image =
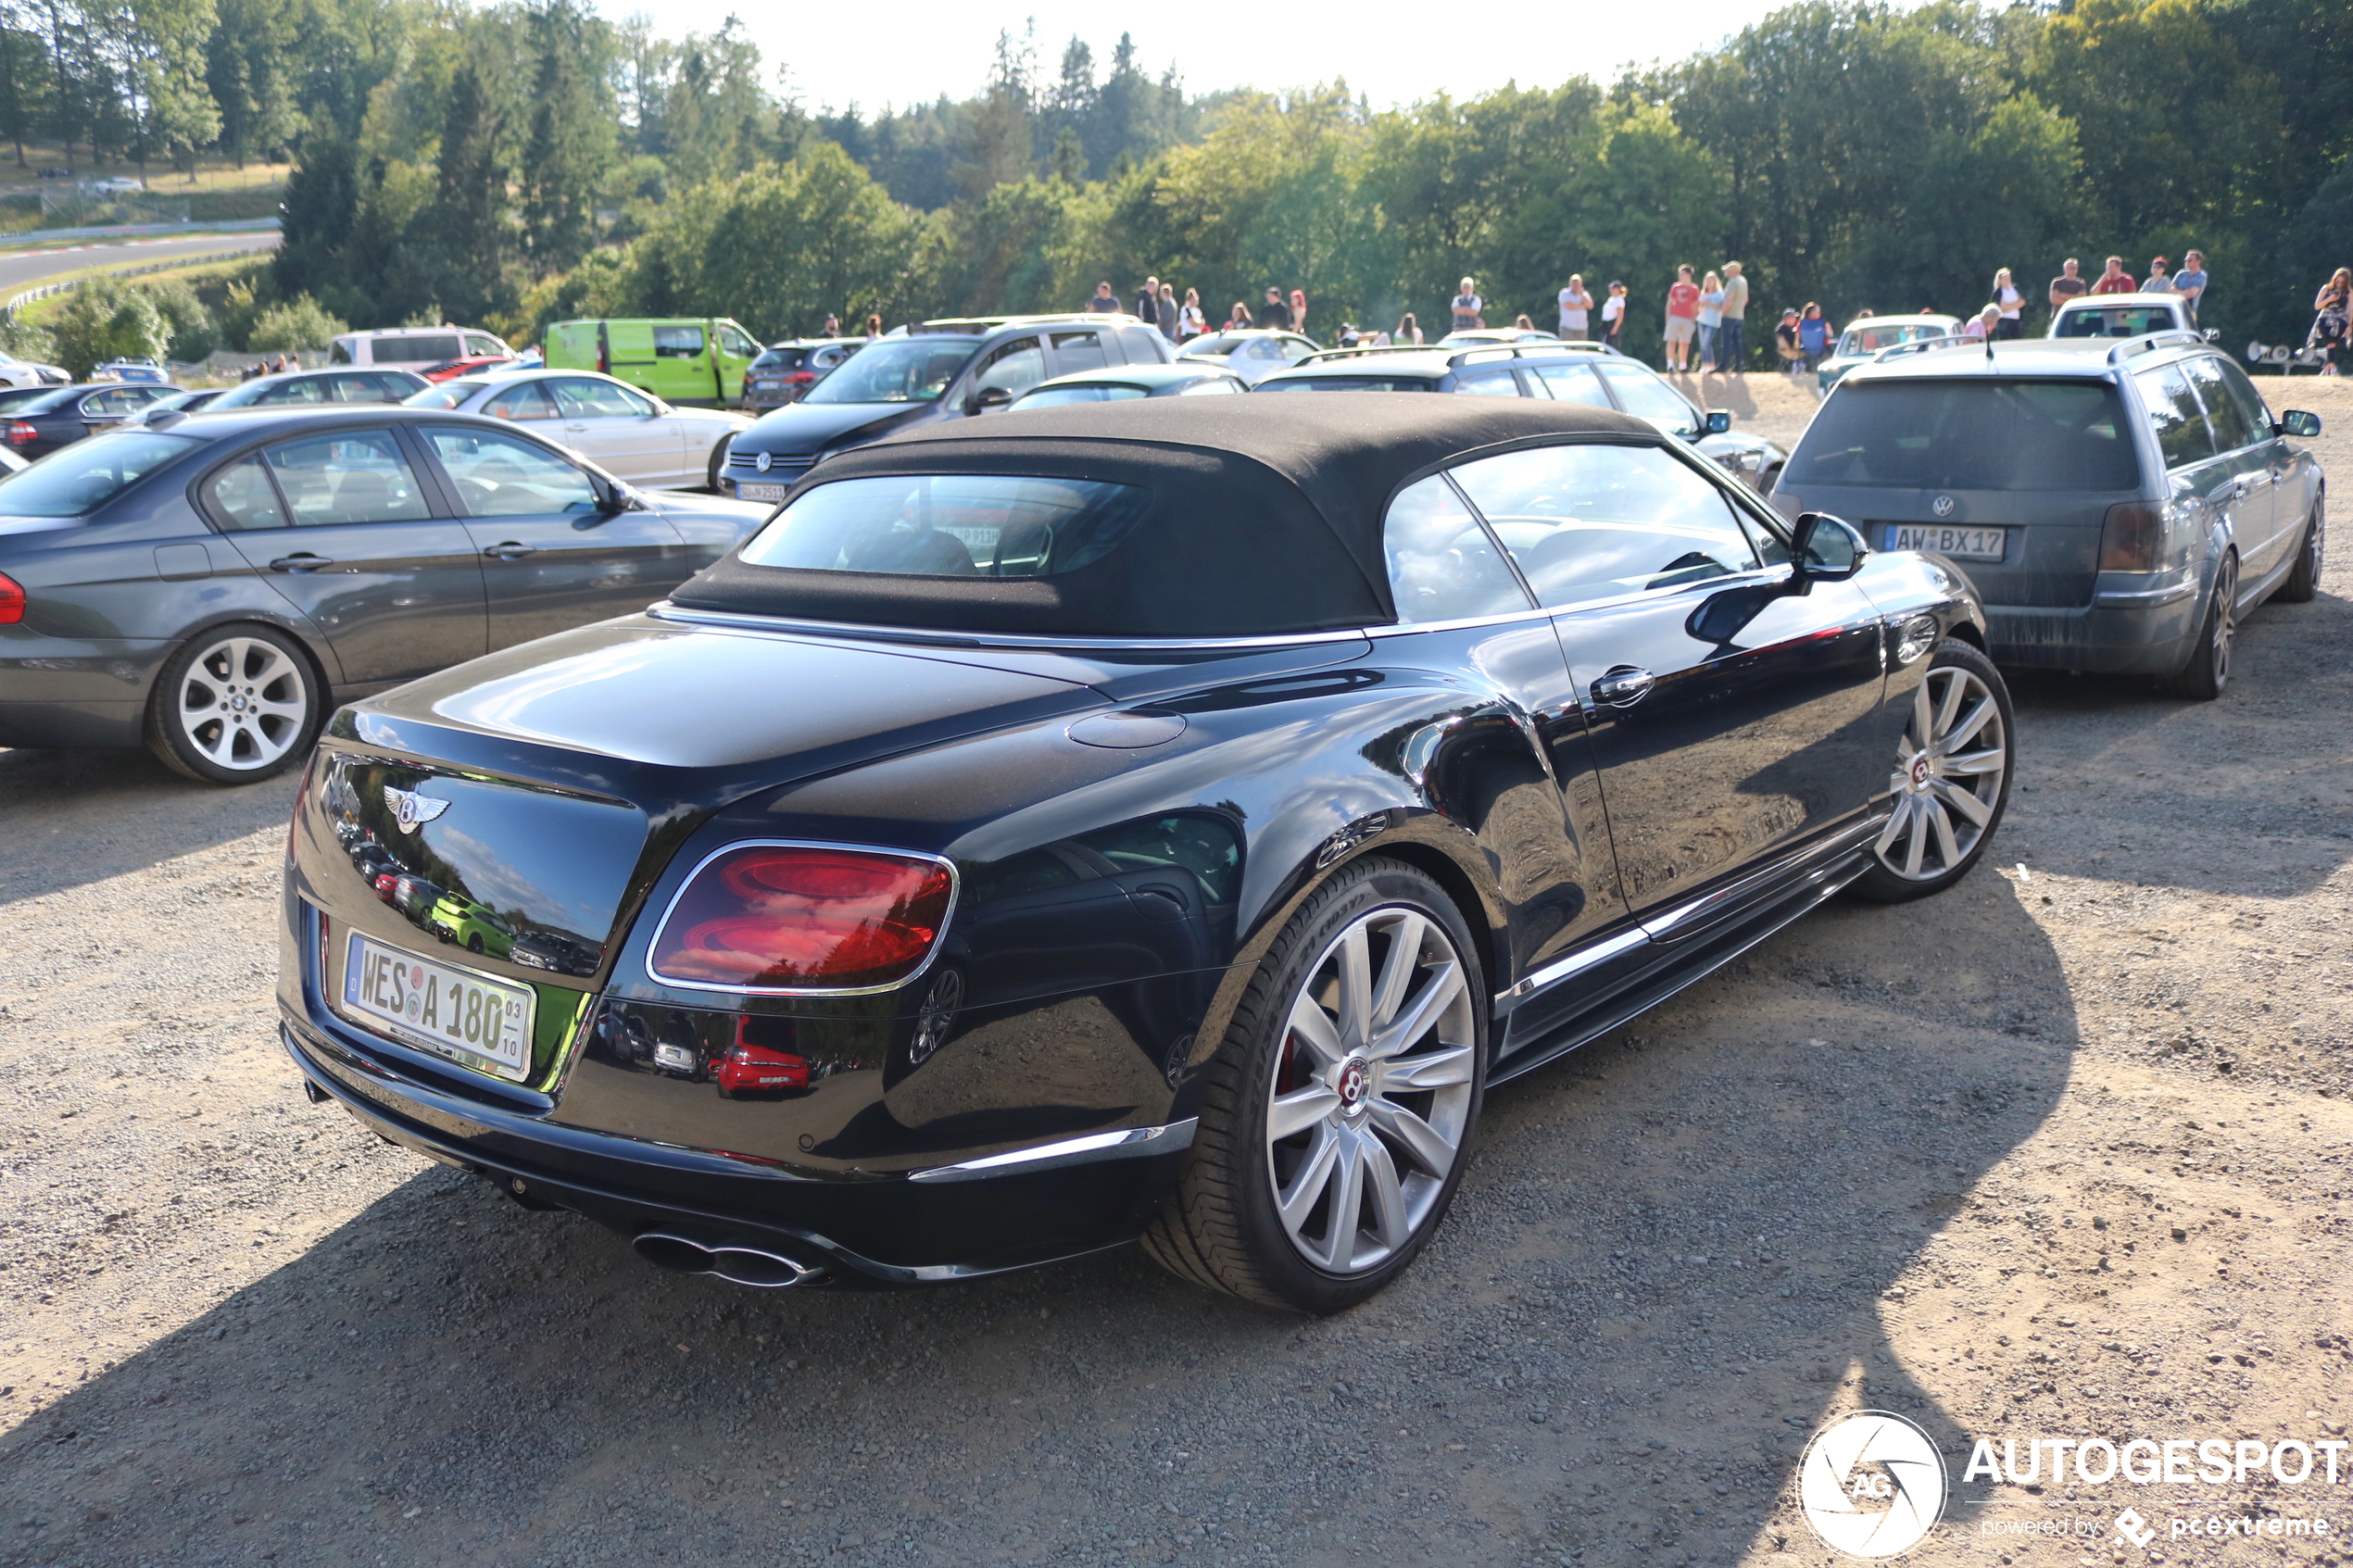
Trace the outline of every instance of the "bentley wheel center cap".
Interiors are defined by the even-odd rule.
[[[1365,1061],[1359,1058],[1353,1058],[1340,1067],[1333,1082],[1334,1090],[1340,1095],[1344,1113],[1354,1114],[1365,1107],[1369,1090],[1369,1070]]]
[[[1907,771],[1911,788],[1916,791],[1926,791],[1935,774],[1933,759],[1924,751],[1913,757]]]

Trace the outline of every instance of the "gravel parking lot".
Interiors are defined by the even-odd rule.
[[[2263,608],[2243,628],[2234,689],[2212,706],[2159,698],[2143,683],[2050,676],[2020,681],[2019,792],[1992,863],[1946,897],[1891,909],[1838,902],[1629,1030],[1490,1098],[1484,1148],[1436,1245],[1384,1298],[1330,1321],[1280,1317],[1180,1286],[1129,1249],[1049,1271],[908,1294],[763,1294],[656,1273],[585,1221],[522,1210],[488,1186],[397,1151],[304,1096],[274,1036],[275,897],[291,784],[206,791],[132,754],[0,753],[0,1563],[1827,1563],[1789,1501],[1793,1466],[1825,1415],[1871,1406],[1919,1420],[1954,1461],[1958,1500],[1919,1562],[2072,1564],[2127,1558],[2116,1542],[1982,1534],[1986,1524],[2221,1505],[2309,1512],[2301,1487],[2017,1486],[1958,1479],[1975,1436],[2342,1436],[2353,1400],[2353,1106],[2347,1094],[2353,902],[2353,549],[2341,543],[2316,603]],[[2237,1537],[2132,1552],[2131,1561],[2337,1562],[2338,1545]],[[1764,376],[1727,398],[1745,427],[1793,441],[1812,395]],[[2353,392],[2306,380],[2291,401],[2323,415],[2328,469],[2353,475]]]

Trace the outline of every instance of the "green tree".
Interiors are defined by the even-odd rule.
[[[207,42],[206,82],[220,114],[220,144],[242,169],[249,158],[269,156],[288,144],[297,130],[292,51],[297,31],[293,0],[216,0],[219,22]]]
[[[349,330],[346,322],[329,314],[316,300],[306,295],[265,308],[258,313],[246,336],[246,351],[256,353],[288,353],[325,348],[333,337]]]
[[[143,176],[151,147],[164,151],[193,176],[195,149],[214,140],[221,129],[220,115],[207,81],[207,44],[219,26],[214,0],[131,0],[128,75],[135,104],[136,146]]]
[[[470,64],[455,73],[437,159],[437,200],[428,213],[419,214],[424,250],[439,253],[439,297],[467,320],[475,321],[505,302],[511,291],[509,274],[513,254],[514,227],[501,115],[491,103],[479,72]]]
[[[168,323],[147,294],[113,279],[101,277],[75,285],[49,325],[58,363],[77,381],[85,380],[96,366],[118,358],[162,360],[169,346]]]
[[[552,0],[531,17],[537,62],[529,132],[521,164],[523,232],[534,272],[543,276],[573,267],[594,243],[596,193],[616,159],[613,106],[602,89],[610,51],[603,46],[602,26],[568,0]]]

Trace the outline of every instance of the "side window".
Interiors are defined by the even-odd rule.
[[[2221,450],[2233,451],[2252,445],[2269,437],[2268,420],[2259,426],[2247,420],[2242,405],[2235,399],[2222,371],[2231,368],[2211,358],[2197,358],[2187,362],[2186,370],[2197,391]]]
[[[544,383],[553,395],[560,412],[566,419],[645,417],[652,414],[652,406],[637,394],[617,384],[573,376]]]
[[[1680,436],[1696,436],[1700,428],[1692,407],[1679,393],[1646,369],[1621,364],[1604,364],[1594,368],[1603,376],[1627,413],[1660,425]]]
[[[1563,607],[1648,589],[1667,588],[1754,569],[1759,560],[1730,504],[1715,484],[1662,448],[1579,444],[1525,449],[1465,464],[1453,475],[1496,532],[1545,607]]]
[[[1509,369],[1504,369],[1465,378],[1455,387],[1457,393],[1477,395],[1516,397],[1520,395],[1520,388]]]
[[[2171,470],[2202,461],[2215,455],[2215,447],[2203,416],[2179,365],[2139,373],[2134,376],[2167,467]]]
[[[278,406],[319,403],[324,400],[325,385],[321,380],[307,379],[284,383],[269,389],[255,399],[256,406]]]
[[[1117,329],[1118,341],[1125,352],[1127,362],[1133,364],[1148,364],[1163,362],[1169,357],[1164,352],[1165,342],[1156,331],[1139,326],[1129,326]]]
[[[1228,395],[1241,392],[1243,388],[1231,380],[1222,376],[1208,378],[1189,383],[1180,388],[1176,395],[1182,396],[1214,395]]]
[[[429,433],[434,449],[455,483],[467,514],[475,517],[523,516],[594,512],[599,502],[595,489],[580,469],[529,441],[493,432],[441,428]]]
[[[698,358],[703,354],[705,343],[704,331],[699,325],[657,325],[653,329],[656,358]]]
[[[485,333],[469,332],[463,335],[467,356],[482,356],[497,355],[505,352],[498,340]]]
[[[417,481],[392,432],[379,430],[313,435],[266,448],[264,456],[292,507],[296,526],[315,526],[422,520],[428,515]]]
[[[1104,369],[1108,362],[1099,332],[1089,331],[1050,333],[1058,375]]]
[[[484,405],[482,411],[493,417],[521,421],[555,419],[558,413],[539,382],[526,382],[496,395]]]
[[[1301,338],[1284,338],[1277,340],[1281,356],[1287,363],[1296,363],[1317,350],[1312,343]]]
[[[406,377],[384,372],[373,377],[380,392],[380,400],[390,402],[401,402],[424,387]]]
[[[975,380],[974,391],[1000,386],[1017,397],[1046,378],[1044,356],[1037,337],[1026,337],[1004,344],[992,353]]]
[[[204,482],[200,491],[206,511],[218,522],[236,532],[283,528],[288,525],[280,499],[258,456],[251,456],[227,466]]]
[[[85,400],[82,407],[84,413],[97,417],[121,417],[141,408],[149,399],[128,387],[105,390]]]
[[[363,374],[344,374],[327,379],[330,400],[347,403],[374,403],[387,401],[384,389],[384,378]]]
[[[2273,415],[2248,376],[2234,364],[2220,358],[2208,361],[2220,378],[2232,400],[2239,407],[2242,416],[2255,433],[2255,440],[2273,439]]]
[[[1477,520],[1442,476],[1433,475],[1405,489],[1392,501],[1384,524],[1384,554],[1400,621],[1424,623],[1507,613],[1530,608],[1526,595]]]
[[[1612,403],[1591,366],[1579,364],[1538,365],[1533,370],[1540,383],[1556,400],[1603,408],[1613,408]]]
[[[339,338],[332,342],[328,361],[329,365],[346,365],[354,362],[350,347],[346,342]]]
[[[727,355],[734,358],[749,358],[761,353],[761,345],[732,325],[722,325],[718,331],[723,348]]]

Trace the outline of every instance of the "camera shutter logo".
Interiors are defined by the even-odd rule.
[[[1947,1478],[1943,1458],[1923,1430],[1902,1416],[1868,1410],[1846,1417],[1817,1433],[1807,1449],[1799,1471],[1798,1502],[1808,1526],[1825,1545],[1843,1555],[1869,1562],[1899,1556],[1919,1544],[1939,1519],[1948,1496]]]
[[[384,802],[395,812],[396,824],[403,833],[414,834],[420,825],[434,821],[447,810],[451,803],[387,785],[383,788]]]

